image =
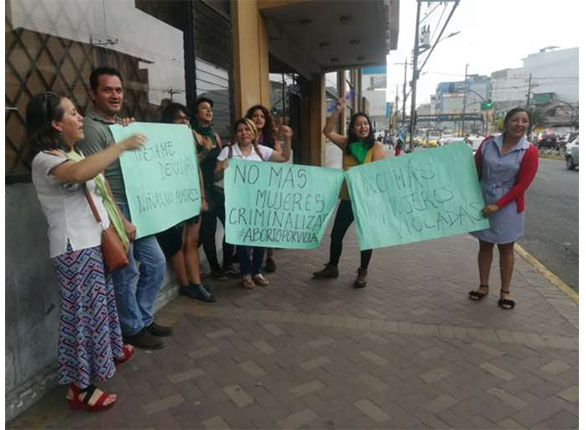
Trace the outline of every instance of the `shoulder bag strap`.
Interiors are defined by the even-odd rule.
[[[85,195],[92,212],[97,221],[100,226],[102,221],[100,216],[94,203],[93,199],[90,194],[89,190],[85,182],[83,185]]]

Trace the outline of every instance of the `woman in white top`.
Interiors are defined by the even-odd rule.
[[[116,402],[116,395],[105,393],[91,384],[91,379],[103,380],[114,376],[115,365],[126,361],[135,353],[131,345],[123,345],[111,278],[106,273],[100,246],[102,229],[109,227],[111,220],[123,242],[134,239],[135,228],[120,215],[114,203],[104,205],[103,200],[108,189],[101,172],[125,151],[139,149],[146,138],[142,135],[135,135],[85,159],[75,151],[75,143],[84,137],[82,118],[69,98],[48,92],[33,97],[27,105],[26,118],[32,161],[32,181],[49,226],[48,230],[50,253],[56,272],[60,289],[60,318],[58,352],[58,383],[70,385],[67,397],[71,408],[100,411],[110,408]],[[86,186],[103,221],[99,226],[91,210],[84,191]]]
[[[284,162],[289,160],[291,149],[290,139],[281,153],[280,153],[266,146],[257,144],[258,132],[254,122],[247,118],[242,118],[235,123],[234,130],[236,137],[236,144],[226,147],[224,147],[218,156],[215,171],[215,175],[217,179],[223,177],[224,171],[228,166],[228,160],[231,158],[236,158],[253,161],[261,161]],[[252,289],[255,285],[268,286],[269,282],[262,274],[261,269],[264,256],[265,248],[259,247],[237,246],[237,252],[240,264],[240,269],[242,280],[242,286],[247,289]],[[253,252],[249,252],[251,248]]]

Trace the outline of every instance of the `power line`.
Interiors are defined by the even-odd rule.
[[[441,5],[441,3],[437,3],[434,8],[423,17],[420,21],[421,22],[423,22],[427,17],[431,16],[436,9]]]
[[[444,8],[441,14],[437,24],[433,31],[433,33],[430,38],[430,40],[433,40],[439,27],[445,12],[447,9],[448,3],[444,4]]]

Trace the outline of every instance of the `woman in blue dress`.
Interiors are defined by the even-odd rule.
[[[527,140],[526,135],[530,125],[530,116],[528,111],[522,108],[515,108],[507,113],[504,123],[505,131],[500,135],[488,139],[482,143],[475,155],[475,160],[481,184],[481,189],[486,206],[482,210],[482,215],[489,218],[490,228],[472,233],[479,241],[478,261],[480,282],[479,289],[469,292],[469,298],[476,301],[481,300],[488,295],[488,284],[494,245],[498,246],[500,257],[501,289],[498,304],[501,308],[508,310],[514,308],[515,302],[509,298],[510,286],[514,265],[514,242],[524,234],[524,211],[525,207],[524,194],[534,178],[538,167],[538,149]]]

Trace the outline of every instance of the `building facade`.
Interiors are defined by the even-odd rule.
[[[493,72],[491,75],[491,98],[493,102],[495,112],[505,112],[517,106],[525,106],[527,98],[527,94],[529,79],[529,74],[522,68],[510,68]]]
[[[542,49],[538,52],[529,55],[523,59],[523,69],[525,73],[531,76],[531,94],[544,93],[554,93],[557,99],[569,103],[577,103],[579,100],[579,48],[557,49],[552,47]]]
[[[387,110],[386,94],[387,88],[387,69],[385,64],[381,66],[374,66],[361,69],[361,80],[362,96],[368,100],[368,113],[377,135],[383,133],[389,129],[389,116]]]
[[[114,66],[123,72],[125,91],[124,116],[133,116],[139,121],[156,122],[166,104],[172,101],[192,105],[197,97],[204,95],[214,99],[215,127],[225,141],[231,141],[231,125],[252,105],[260,103],[270,108],[279,121],[289,124],[294,130],[294,163],[324,165],[325,141],[321,133],[327,112],[329,99],[351,94],[345,118],[362,105],[359,68],[383,63],[389,50],[397,47],[399,0],[355,1],[250,0],[246,1],[208,0],[183,1],[125,0],[101,2],[90,0],[5,0],[6,127],[5,176],[6,264],[6,420],[30,405],[55,383],[57,330],[59,298],[52,266],[48,257],[47,226],[30,180],[30,161],[27,156],[24,109],[32,96],[45,91],[67,94],[84,113],[90,106],[88,80],[92,69],[101,65]],[[174,280],[167,276],[158,303],[159,307],[177,294]]]

